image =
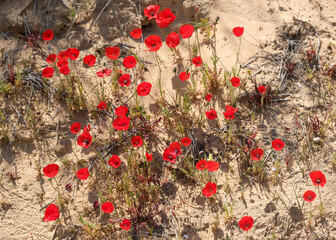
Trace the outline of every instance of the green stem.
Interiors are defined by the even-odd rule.
[[[91,66],[90,69],[92,72],[95,78],[96,83],[95,87],[97,87],[97,96],[98,100],[101,100],[99,92],[99,85],[96,74],[93,70]]]
[[[312,216],[312,203],[310,203],[310,215],[309,222],[311,222]]]
[[[190,63],[192,60],[191,59],[191,55],[190,42],[190,38],[188,38],[188,45],[189,59]]]
[[[201,55],[200,44],[198,34],[198,30],[196,27],[196,36],[198,47],[199,55],[202,59]]]
[[[239,46],[236,59],[236,68],[238,68],[239,56],[241,45],[241,37],[239,37]],[[239,75],[240,69],[240,65],[239,67],[239,71],[238,69],[237,78]]]
[[[160,92],[161,99],[162,98],[164,98],[163,95],[161,81],[161,74],[162,72],[161,67],[159,61],[158,55],[157,52],[155,52],[155,56],[159,70],[158,84]]]
[[[320,186],[318,186],[318,191],[320,203],[321,208],[323,208],[323,203],[322,202],[320,190]]]
[[[50,181],[52,188],[57,191],[57,193],[63,197],[64,197],[60,192],[59,188],[58,184],[59,185],[56,180],[55,178],[55,181],[53,177],[52,179],[51,177]],[[53,184],[53,179],[55,182],[56,186],[55,188]]]

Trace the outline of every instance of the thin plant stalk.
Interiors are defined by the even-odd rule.
[[[189,57],[190,63],[192,61],[191,58],[191,53],[190,42],[190,38],[188,38],[188,47]]]
[[[162,70],[160,65],[158,56],[157,52],[155,52],[155,56],[159,70],[158,84],[160,92],[161,99],[162,98],[164,98],[162,88],[161,80],[161,76]]]
[[[321,215],[323,214],[323,210],[324,210],[323,204],[320,191],[320,186],[318,186],[318,191],[320,203],[320,207],[319,208]]]
[[[238,68],[239,56],[241,45],[241,37],[239,37],[239,45],[237,54],[236,59],[236,70]],[[239,65],[238,74],[237,72],[237,76],[238,78],[241,69]]]

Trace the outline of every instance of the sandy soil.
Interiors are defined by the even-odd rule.
[[[40,52],[31,50],[24,39],[15,37],[14,32],[25,36],[25,31],[40,32],[51,27],[56,35],[50,46],[55,54],[70,47],[79,47],[81,58],[88,54],[98,54],[99,50],[122,42],[135,47],[141,58],[147,61],[146,81],[153,83],[153,97],[144,97],[140,101],[152,114],[156,114],[155,98],[160,94],[156,82],[158,74],[154,53],[143,51],[147,48],[142,42],[119,36],[128,34],[134,27],[143,27],[144,38],[152,34],[166,35],[187,22],[194,22],[208,15],[212,21],[219,16],[216,35],[216,46],[221,68],[229,70],[234,67],[239,42],[232,33],[232,27],[243,26],[245,30],[242,40],[239,61],[242,65],[257,54],[255,60],[242,70],[241,75],[247,83],[246,88],[250,90],[254,87],[248,77],[248,72],[256,73],[254,79],[259,83],[268,83],[281,91],[285,99],[264,112],[256,111],[253,122],[248,118],[240,119],[241,125],[254,132],[258,130],[257,139],[270,149],[272,138],[286,139],[287,149],[277,155],[280,160],[290,159],[293,163],[289,168],[284,160],[280,162],[280,181],[261,184],[251,177],[251,184],[242,185],[235,154],[227,152],[222,140],[211,136],[212,123],[205,129],[197,129],[195,135],[199,143],[211,147],[212,154],[221,161],[220,169],[215,175],[218,187],[216,203],[200,194],[201,184],[192,185],[176,182],[175,186],[168,186],[167,194],[171,206],[179,206],[172,215],[168,209],[163,216],[157,216],[158,233],[156,238],[175,239],[174,220],[185,239],[245,239],[245,233],[238,228],[237,222],[244,215],[254,216],[255,224],[249,235],[249,239],[272,239],[336,239],[336,226],[335,171],[331,168],[336,146],[335,122],[329,122],[322,143],[306,151],[297,142],[305,141],[304,134],[305,125],[303,116],[313,111],[322,121],[328,113],[335,114],[335,96],[331,94],[321,98],[319,89],[307,80],[306,73],[301,73],[298,68],[283,83],[278,79],[282,56],[290,55],[301,65],[299,51],[289,51],[287,47],[291,39],[302,49],[308,50],[311,45],[320,47],[321,62],[325,65],[334,63],[336,44],[336,2],[328,0],[268,0],[229,0],[203,1],[199,0],[143,1],[125,0],[112,1],[104,11],[105,1],[52,1],[48,12],[47,0],[34,6],[34,1],[0,1],[0,47],[3,51],[0,71],[6,74],[6,59],[18,69],[25,69],[32,58],[36,68],[42,70],[45,64]],[[55,191],[48,180],[40,177],[41,167],[54,162],[63,166],[57,181],[63,186],[70,182],[73,190],[69,192],[62,190],[69,199],[69,214],[63,214],[75,222],[74,229],[82,229],[76,214],[92,208],[92,202],[99,200],[97,194],[88,183],[81,183],[75,177],[74,172],[62,165],[65,160],[91,162],[97,155],[93,149],[83,150],[75,144],[76,138],[68,130],[72,122],[91,123],[93,135],[101,140],[110,136],[105,130],[111,119],[89,120],[86,113],[71,115],[65,105],[52,100],[46,95],[35,93],[32,99],[30,91],[18,92],[19,99],[11,99],[0,95],[0,105],[6,116],[10,137],[16,124],[15,134],[10,145],[0,146],[0,170],[3,176],[0,188],[0,239],[77,239],[59,226],[55,231],[55,224],[42,222],[45,205],[55,200]],[[326,174],[327,185],[321,189],[326,212],[324,222],[318,217],[317,200],[312,204],[315,208],[312,225],[309,229],[305,223],[309,215],[308,203],[302,213],[295,198],[313,187],[307,173],[318,169]],[[174,64],[171,50],[164,44],[158,54],[163,63],[163,86],[167,99],[171,98],[168,92],[185,91],[189,83],[178,85],[172,69],[177,66],[179,71],[188,67],[188,42],[183,40],[179,47],[183,61],[180,65]],[[143,7],[156,2],[163,8],[170,7],[177,17],[173,25],[162,32],[157,26],[143,17]],[[88,93],[95,85],[93,73],[79,63],[77,68],[82,69],[81,80]],[[211,65],[212,48],[205,44],[201,48],[202,59]],[[220,92],[214,95],[214,109],[224,109],[224,99]],[[113,96],[107,87],[106,94],[110,96],[114,104],[130,95],[133,90],[124,91],[123,96]],[[233,221],[228,220],[221,205],[233,208]],[[108,62],[102,55],[97,60],[96,69],[104,68]],[[274,174],[274,159],[270,159],[267,174],[271,179]],[[242,103],[238,110],[248,112],[249,106]],[[33,119],[29,118],[29,111],[41,112]],[[7,174],[16,172],[19,177],[12,181]],[[99,214],[86,218],[104,221]],[[93,91],[87,96],[98,104]],[[219,110],[219,122],[223,123],[225,119]],[[199,15],[195,15],[195,5],[200,7]],[[24,18],[26,18],[30,29],[24,28]],[[42,44],[43,52],[48,53],[48,47]],[[24,120],[18,118],[17,110],[24,116]],[[306,167],[302,159],[306,158],[310,165]],[[279,195],[286,202],[288,209],[279,199]],[[247,97],[241,92],[239,99],[243,100]],[[154,157],[160,162],[159,150]],[[78,239],[86,239],[85,235],[77,235]],[[190,42],[196,44],[195,34]],[[204,113],[195,110],[195,116]],[[141,238],[149,239],[145,232]],[[58,85],[57,79],[51,84]],[[110,82],[106,78],[105,87]],[[199,99],[205,96],[200,93]]]

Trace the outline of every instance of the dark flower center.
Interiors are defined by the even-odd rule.
[[[308,196],[308,199],[311,200],[312,200],[312,196]]]
[[[178,154],[178,150],[176,148],[175,150],[175,154]]]
[[[129,82],[126,80],[124,80],[124,84],[127,84]]]
[[[320,184],[321,180],[320,179],[316,179],[316,183],[319,184]]]
[[[154,12],[153,11],[149,14],[152,16],[154,16]]]
[[[171,161],[173,158],[173,156],[170,155],[169,158]]]

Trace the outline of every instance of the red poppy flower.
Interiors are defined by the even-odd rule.
[[[137,90],[136,90],[139,96],[145,96],[149,95],[149,94],[151,90],[152,84],[148,82],[144,82],[140,83],[137,87]]]
[[[180,41],[180,37],[178,33],[174,32],[173,32],[169,34],[166,39],[166,43],[169,48],[174,48],[179,45]]]
[[[59,166],[56,164],[51,164],[47,165],[47,166],[43,168],[43,173],[45,174],[44,176],[51,178],[55,177],[57,174],[59,170]]]
[[[134,147],[139,147],[143,145],[143,141],[142,137],[138,136],[134,136],[131,138],[131,142]]]
[[[125,117],[127,116],[121,116],[123,117],[119,117],[115,119],[114,118],[113,124],[113,128],[116,130],[120,130],[118,131],[126,130],[124,131],[128,130],[130,122],[130,118]]]
[[[258,148],[256,149],[251,150],[250,155],[251,155],[251,159],[257,161],[258,161],[262,158],[264,153],[263,149]]]
[[[51,67],[47,67],[43,69],[42,72],[42,76],[46,78],[50,78],[52,77],[54,73],[54,69]]]
[[[58,55],[57,57],[59,60],[64,59],[68,59],[68,55],[67,51],[61,51]]]
[[[194,57],[192,61],[193,64],[197,67],[202,65],[202,60],[201,56],[197,57]]]
[[[319,186],[323,187],[326,183],[326,178],[324,174],[320,171],[312,171],[314,172],[310,172],[310,174],[309,174],[312,181],[315,186]]]
[[[88,131],[82,131],[84,132],[80,135],[79,136],[77,140],[77,145],[82,146],[80,147],[84,147],[84,149],[87,149],[90,145],[92,142],[92,137]]]
[[[206,101],[211,101],[212,97],[212,94],[207,94],[206,97]]]
[[[196,168],[199,170],[205,170],[203,169],[207,168],[207,163],[209,163],[205,160],[203,159],[199,161],[196,163]]]
[[[228,119],[233,119],[235,118],[234,114],[236,113],[238,109],[228,105],[228,106],[225,107],[226,111],[227,112],[223,112],[225,118]]]
[[[84,133],[89,132],[90,132],[91,128],[90,129],[90,124],[88,124],[88,125],[84,127],[83,131]]]
[[[181,26],[180,29],[180,35],[181,35],[183,39],[190,38],[192,35],[194,30],[194,26],[186,24],[186,25]]]
[[[96,58],[94,55],[88,55],[84,57],[83,60],[84,63],[91,67],[92,66],[95,64]]]
[[[144,15],[148,17],[148,21],[149,20],[153,18],[156,18],[157,16],[158,11],[159,13],[160,6],[158,5],[150,5],[144,9]]]
[[[169,153],[173,155],[178,156],[181,154],[181,144],[178,142],[174,142],[170,144],[168,148]]]
[[[50,54],[46,59],[47,62],[50,63],[54,63],[56,61],[57,55],[55,54]]]
[[[107,105],[106,104],[104,101],[102,101],[98,104],[97,108],[98,106],[98,109],[103,110],[105,110]]]
[[[44,222],[54,221],[60,217],[60,215],[58,207],[54,204],[50,204],[45,210],[45,215],[43,219]]]
[[[239,227],[244,231],[248,231],[252,228],[254,221],[254,219],[252,217],[248,216],[244,216],[239,222]]]
[[[280,151],[284,148],[285,144],[281,139],[276,139],[272,141],[272,147],[275,149],[273,150]]]
[[[307,191],[306,191],[303,195],[304,200],[308,202],[313,202],[316,197],[316,193],[313,191],[309,190]]]
[[[48,41],[52,40],[53,38],[54,33],[53,32],[51,29],[49,29],[45,31],[42,35],[43,40]]]
[[[119,157],[117,155],[113,155],[109,160],[108,163],[109,165],[115,168],[117,168],[121,165],[121,161]]]
[[[123,64],[126,68],[134,68],[137,62],[136,58],[133,56],[129,56],[125,58],[124,57]]]
[[[110,75],[112,71],[108,69],[103,69],[103,70],[96,72],[96,74],[99,78],[100,77],[110,76]]]
[[[181,139],[181,143],[185,146],[189,146],[191,143],[191,139],[187,137],[185,137]]]
[[[87,167],[83,168],[82,168],[78,170],[76,175],[77,175],[78,178],[82,180],[86,180],[89,176],[89,172],[87,168]]]
[[[115,110],[115,114],[119,117],[124,116],[128,113],[128,108],[125,106],[119,106],[121,107],[117,107]]]
[[[146,157],[147,162],[148,161],[152,161],[153,159],[152,154],[146,153],[145,155]]]
[[[120,51],[119,47],[115,46],[113,47],[107,47],[105,50],[105,55],[112,60],[114,60],[118,58],[120,53]]]
[[[61,59],[57,61],[57,65],[60,69],[62,66],[66,66],[70,63],[66,60],[68,59]]]
[[[206,167],[208,171],[213,172],[219,169],[219,163],[215,161],[209,161],[208,160],[207,165]]]
[[[130,229],[131,225],[131,221],[127,219],[125,219],[120,223],[120,227],[123,229],[128,231]]]
[[[148,36],[145,40],[145,42],[146,46],[150,49],[145,51],[151,51],[155,52],[159,50],[160,49],[162,45],[162,41],[160,37],[156,35],[152,35]]]
[[[182,72],[179,74],[179,77],[181,81],[185,81],[189,79],[190,75],[190,73],[186,71]]]
[[[62,74],[67,75],[69,74],[71,70],[69,69],[68,65],[63,65],[65,66],[60,67],[60,69],[59,69]]]
[[[175,154],[171,154],[173,153],[168,149],[170,148],[166,148],[164,151],[163,156],[163,160],[166,161],[173,162],[171,163],[175,164],[176,156]]]
[[[207,111],[205,112],[206,116],[209,120],[213,120],[217,118],[217,113],[212,107],[210,111]]]
[[[203,188],[202,192],[204,196],[209,197],[216,193],[217,189],[217,185],[214,183],[208,182],[205,187],[206,188]]]
[[[112,203],[110,202],[106,202],[102,204],[101,207],[102,211],[106,213],[112,213],[114,209],[114,207]]]
[[[170,144],[169,147],[164,150],[163,156],[163,160],[168,161],[174,163],[175,163],[175,158],[181,154],[181,144],[178,142],[174,142]]]
[[[78,59],[80,51],[76,48],[69,48],[67,49],[67,53],[68,57],[72,60],[74,60]]]
[[[260,93],[263,94],[266,92],[266,87],[264,86],[260,86],[257,88]]]
[[[142,33],[142,29],[138,28],[134,29],[134,30],[130,32],[130,35],[135,39],[139,39],[141,37]]]
[[[119,84],[122,86],[129,86],[131,82],[130,75],[128,74],[123,74],[119,79]]]
[[[241,85],[240,80],[238,77],[232,77],[231,80],[231,84],[235,87],[237,87]]]
[[[81,125],[79,122],[76,122],[72,124],[70,128],[70,131],[74,134],[76,134],[80,131]]]
[[[167,9],[163,10],[159,13],[158,13],[156,18],[156,22],[160,28],[165,28],[171,24],[176,18],[176,17],[171,11],[168,7]]]
[[[234,29],[233,27],[233,32],[236,37],[241,37],[243,35],[244,31],[244,27],[235,27]]]

